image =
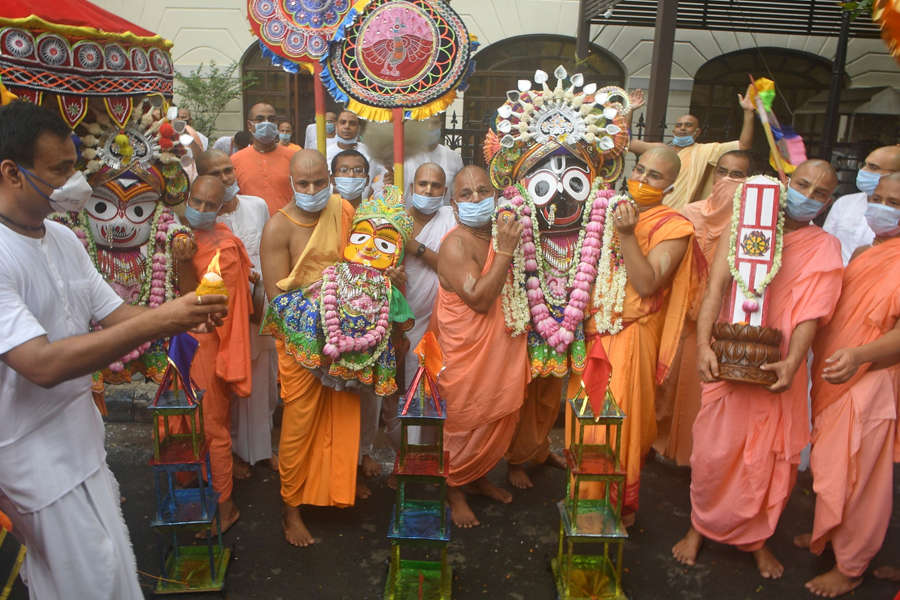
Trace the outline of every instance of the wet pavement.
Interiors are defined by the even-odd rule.
[[[360,600],[382,598],[390,548],[386,535],[394,492],[386,486],[384,475],[372,482],[373,496],[348,509],[306,508],[302,514],[319,543],[309,548],[295,548],[285,543],[281,531],[277,474],[261,464],[254,467],[251,479],[235,482],[234,497],[242,513],[239,521],[223,538],[233,553],[223,594],[181,595],[185,598]],[[811,527],[813,498],[809,474],[802,474],[770,547],[787,567],[783,578],[774,582],[760,578],[750,556],[718,544],[705,544],[696,567],[687,568],[673,561],[669,551],[689,525],[689,472],[650,460],[644,468],[639,518],[624,549],[624,587],[629,600],[672,599],[795,599],[814,598],[803,587],[804,582],[833,564],[829,551],[819,558],[790,545],[792,536]],[[533,470],[534,490],[515,491],[512,505],[500,505],[483,498],[472,498],[472,506],[483,525],[469,530],[452,529],[449,558],[453,568],[453,599],[540,600],[557,598],[548,564],[556,549],[559,519],[555,503],[564,493],[564,472],[546,466]],[[155,582],[149,575],[159,574],[159,538],[148,525],[155,506],[149,459],[151,428],[147,423],[110,423],[107,429],[108,460],[126,498],[123,508],[142,575],[140,580],[149,598]],[[889,600],[900,590],[900,585],[879,581],[868,575],[862,586],[845,598]],[[884,547],[872,566],[900,562],[900,521],[896,510]],[[393,457],[388,449],[381,447],[376,457],[386,470]],[[505,479],[505,466],[500,466],[489,475],[498,484]],[[25,598],[20,582],[15,588],[12,598]],[[561,444],[561,429],[553,430],[554,445]]]

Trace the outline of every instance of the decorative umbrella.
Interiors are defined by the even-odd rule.
[[[247,0],[248,18],[253,34],[258,38],[263,55],[271,59],[273,64],[295,74],[302,69],[314,75],[314,95],[317,131],[317,143],[319,151],[325,155],[325,105],[324,90],[321,83],[321,61],[327,54],[330,41],[345,18],[355,16],[349,0]]]
[[[392,121],[394,126],[394,182],[403,189],[403,119],[423,120],[446,109],[456,97],[456,93],[473,66],[471,55],[476,45],[470,38],[462,19],[445,2],[438,0],[360,0],[353,8],[357,15],[351,13],[334,35],[331,52],[321,61],[327,66],[322,72],[322,79],[337,102],[344,102],[362,118],[374,121]]]
[[[872,20],[880,26],[883,40],[887,44],[892,55],[900,63],[900,0],[875,0],[872,10]]]

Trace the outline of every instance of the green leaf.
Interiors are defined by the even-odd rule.
[[[239,62],[234,62],[221,68],[213,61],[208,64],[202,63],[187,75],[177,72],[175,74],[176,83],[175,92],[181,98],[180,107],[190,108],[193,128],[212,139],[215,129],[215,123],[229,102],[240,97],[243,91],[257,83],[256,77],[251,74],[241,78],[239,72]]]

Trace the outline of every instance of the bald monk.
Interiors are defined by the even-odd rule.
[[[679,466],[689,466],[692,443],[691,431],[694,419],[700,407],[700,382],[696,367],[696,318],[704,289],[700,288],[685,322],[680,351],[673,365],[673,374],[659,391],[657,410],[658,437],[654,445],[655,450],[667,459],[672,460]],[[751,167],[751,154],[742,150],[728,151],[720,157],[713,173],[714,184],[712,193],[706,199],[686,205],[680,212],[692,222],[699,247],[708,263],[712,261],[716,246],[721,236],[728,238],[733,208],[733,198],[738,185],[749,176]]]
[[[873,193],[881,177],[900,171],[900,145],[890,145],[875,149],[867,156],[857,174],[856,183],[859,192],[845,195],[837,199],[829,211],[823,226],[825,231],[834,235],[842,242],[842,257],[846,266],[857,247],[870,245],[876,237],[864,216],[868,205],[869,198]]]
[[[634,203],[622,203],[614,210],[615,224],[627,273],[622,319],[624,328],[618,333],[598,335],[592,314],[585,322],[585,332],[589,346],[583,380],[588,394],[594,398],[605,393],[605,381],[596,375],[610,369],[609,390],[626,415],[621,435],[621,458],[626,474],[622,515],[625,526],[631,526],[635,521],[638,505],[641,469],[644,459],[656,437],[655,387],[664,381],[676,351],[689,301],[698,285],[705,266],[694,241],[694,230],[690,222],[662,202],[679,173],[679,157],[672,149],[658,145],[641,154],[628,181],[629,194]],[[583,489],[593,496],[596,487],[583,485]]]
[[[447,417],[444,427],[444,445],[450,456],[448,499],[454,524],[467,528],[480,524],[468,504],[463,486],[470,492],[484,495],[503,503],[511,503],[512,495],[487,480],[486,475],[503,456],[512,438],[529,376],[525,335],[511,338],[506,331],[500,296],[512,257],[521,235],[522,225],[515,220],[502,220],[497,224],[496,253],[491,238],[496,192],[484,168],[469,166],[462,169],[455,178],[451,204],[460,224],[448,233],[440,247],[437,272],[440,284],[430,326],[439,339],[445,366],[438,379],[439,389],[447,404]]]
[[[267,103],[257,103],[251,107],[248,115],[247,128],[252,136],[252,143],[231,156],[239,188],[243,194],[261,197],[265,200],[271,216],[291,202],[293,198],[289,178],[289,167],[294,151],[279,143],[277,119],[275,108]]]
[[[204,429],[209,445],[212,487],[219,495],[219,520],[223,533],[238,520],[239,512],[232,498],[233,468],[231,429],[231,397],[245,397],[250,395],[252,388],[250,349],[250,317],[252,305],[248,284],[252,265],[243,244],[225,224],[215,222],[224,202],[225,188],[220,179],[210,175],[202,175],[193,181],[185,212],[185,218],[193,231],[197,250],[193,258],[194,273],[198,281],[202,278],[214,256],[218,253],[220,273],[228,290],[228,314],[222,327],[211,333],[194,335],[200,342],[191,367],[191,375],[204,394],[202,398]]]
[[[356,470],[359,441],[359,400],[357,395],[324,387],[316,376],[288,355],[282,342],[276,341],[281,388],[284,409],[279,449],[279,467],[283,505],[283,531],[288,542],[296,546],[308,546],[315,541],[301,517],[300,505],[347,507],[353,505],[356,491]],[[330,177],[324,156],[314,150],[300,150],[289,163],[294,200],[270,217],[263,232],[260,249],[263,280],[268,298],[272,300],[284,292],[305,287],[321,278],[323,269],[339,260],[348,236],[354,210],[350,204],[330,192]]]
[[[900,368],[892,358],[900,347],[900,261],[900,172],[882,177],[869,200],[868,221],[876,236],[873,245],[858,249],[844,273],[841,296],[831,321],[822,329],[814,345],[812,401],[813,419],[811,464],[816,500],[813,533],[796,537],[794,543],[819,555],[830,541],[836,561],[835,567],[807,582],[805,587],[816,596],[837,597],[858,587],[872,558],[879,552],[891,519],[893,495],[893,462],[900,457],[896,426],[898,393],[900,389]]]
[[[767,388],[760,385],[717,381],[718,363],[710,344],[712,328],[732,280],[727,262],[728,244],[720,242],[712,265],[708,287],[697,319],[698,367],[703,384],[700,409],[693,427],[691,498],[692,505],[691,526],[686,536],[673,547],[673,555],[682,564],[693,565],[704,537],[751,552],[763,578],[781,578],[783,567],[766,545],[790,496],[803,449],[809,441],[807,354],[820,320],[829,320],[841,290],[842,266],[839,241],[810,222],[829,205],[839,180],[831,166],[823,160],[809,160],[796,167],[783,200],[785,215],[781,269],[766,289],[767,312],[764,325],[782,331],[781,361],[760,367],[775,374],[778,380]]]
[[[737,95],[739,105],[743,110],[743,122],[738,140],[729,142],[696,143],[702,132],[699,119],[695,116],[688,114],[679,117],[673,127],[673,138],[670,144],[654,143],[633,139],[630,143],[630,150],[638,156],[653,147],[668,147],[676,151],[681,162],[681,167],[672,192],[666,196],[664,203],[676,209],[680,209],[687,204],[705,198],[711,191],[711,171],[718,159],[723,153],[733,150],[750,150],[752,146],[754,127],[754,108],[749,86],[745,95]]]

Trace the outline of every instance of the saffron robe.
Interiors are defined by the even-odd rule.
[[[293,200],[293,189],[290,183],[290,162],[295,152],[279,143],[271,152],[258,152],[252,144],[234,153],[231,157],[239,187],[242,194],[262,197],[267,204],[270,216]]]
[[[668,206],[660,205],[641,212],[634,233],[642,252],[645,256],[662,241],[689,237],[689,244],[669,284],[650,297],[641,298],[630,282],[626,283],[622,317],[624,328],[615,335],[606,334],[598,336],[592,314],[585,322],[585,331],[588,338],[588,358],[583,377],[588,394],[592,397],[601,396],[605,390],[593,388],[592,375],[605,360],[611,367],[609,388],[615,400],[625,413],[620,458],[626,473],[626,482],[623,511],[627,514],[637,512],[641,469],[645,457],[656,437],[655,388],[666,379],[680,340],[685,316],[706,269],[705,260],[694,242],[693,227],[689,221]],[[602,441],[602,428],[596,427],[586,433],[586,440],[596,444]],[[581,484],[588,497],[600,489],[599,484]],[[570,411],[566,410],[566,428],[572,427]]]
[[[708,196],[712,189],[711,167],[715,166],[720,156],[726,152],[739,149],[739,141],[720,143],[697,143],[678,151],[681,167],[672,192],[666,195],[663,200],[664,204],[679,210],[689,203],[699,200]]]
[[[355,497],[357,456],[359,441],[359,399],[356,394],[324,387],[316,375],[304,367],[289,354],[281,340],[276,340],[282,400],[284,405],[279,451],[279,466],[282,500],[291,507],[305,504],[346,507],[353,505]],[[288,291],[303,288],[321,278],[322,270],[340,259],[349,234],[353,213],[352,206],[333,194],[322,212],[310,238],[288,277],[276,283],[281,290]]]
[[[893,239],[865,251],[850,262],[845,271],[841,296],[831,321],[820,333],[815,342],[812,396],[813,422],[811,465],[816,496],[815,514],[810,550],[819,555],[831,541],[839,571],[850,577],[860,577],[882,545],[891,518],[893,494],[893,462],[896,437],[897,400],[900,395],[900,365],[871,371],[871,363],[866,363],[844,384],[831,384],[822,378],[825,360],[841,348],[852,348],[873,342],[895,327],[900,313],[900,290],[895,283],[900,280],[900,239]]]
[[[202,399],[204,430],[209,444],[212,486],[220,495],[220,503],[230,498],[233,485],[232,475],[231,396],[245,397],[250,395],[252,387],[250,348],[251,344],[249,319],[252,311],[252,304],[248,285],[251,263],[243,244],[226,225],[217,222],[211,230],[193,230],[197,251],[192,261],[198,280],[202,279],[212,258],[218,251],[220,272],[228,292],[228,311],[223,324],[210,333],[194,335],[200,343],[191,366],[191,376],[204,393]]]
[[[432,330],[437,336],[443,356],[444,369],[438,378],[439,391],[446,402],[447,416],[444,426],[444,448],[449,451],[450,461],[448,485],[461,486],[485,476],[504,455],[513,436],[530,374],[524,335],[511,338],[507,332],[499,294],[487,313],[476,313],[456,294],[440,286],[432,318]],[[490,247],[482,274],[489,270],[494,258],[494,250]]]
[[[693,527],[705,537],[749,551],[760,549],[774,531],[794,484],[801,453],[809,439],[807,403],[808,377],[804,360],[786,392],[774,393],[759,385],[723,381],[703,384],[700,410],[694,423],[693,436],[691,498]],[[784,235],[781,268],[767,289],[768,312],[764,324],[782,331],[781,357],[786,357],[793,330],[803,321],[819,319],[825,322],[830,318],[841,291],[842,266],[839,241],[816,226],[807,226]]]

